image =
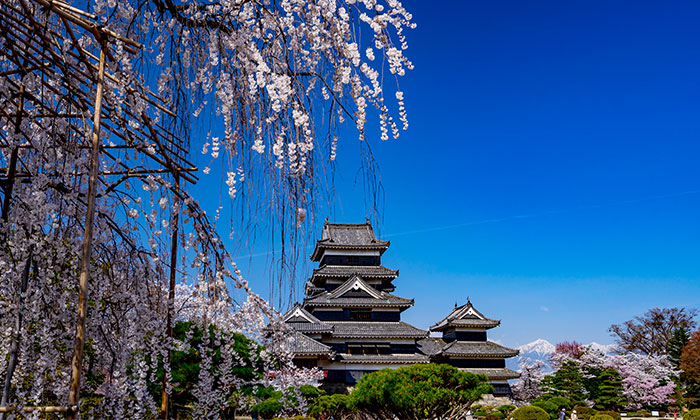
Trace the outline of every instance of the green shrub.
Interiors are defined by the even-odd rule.
[[[484,417],[488,414],[484,411],[477,411],[473,413],[474,418],[475,417]]]
[[[470,407],[472,411],[472,412],[481,411],[482,405],[475,404]]]
[[[587,406],[578,405],[572,408],[577,412],[578,419],[583,420],[589,420],[590,418],[598,412],[594,409]]]
[[[598,413],[590,418],[590,420],[614,420],[613,417],[610,416],[606,414],[602,414]]]
[[[600,411],[596,414],[601,415],[607,415],[611,417],[615,420],[621,420],[621,416],[620,413],[612,411]]]
[[[649,411],[645,410],[641,410],[637,412],[637,415],[641,417],[651,417],[651,413]]]
[[[269,398],[255,405],[250,410],[259,417],[263,419],[271,419],[277,412],[281,411],[284,407],[283,403],[278,400],[280,399],[273,398]]]
[[[565,397],[558,396],[547,399],[550,402],[556,404],[557,408],[557,412],[558,411],[563,408],[567,409],[568,411],[571,407],[571,400]]]
[[[498,419],[504,419],[506,416],[507,415],[499,411],[495,411],[489,414],[492,415],[496,417]]]
[[[498,407],[497,410],[505,415],[507,415],[511,413],[512,411],[516,409],[516,408],[514,405],[506,404]]]
[[[689,411],[683,415],[683,420],[700,420],[700,408],[696,408]]]
[[[549,416],[546,411],[539,407],[535,406],[525,406],[519,408],[512,412],[511,417],[515,420],[549,420]]]
[[[299,388],[299,392],[306,400],[310,400],[318,397],[322,395],[325,395],[325,391],[311,385],[301,385]]]
[[[555,415],[558,411],[558,407],[557,404],[549,400],[539,400],[541,401],[536,401],[531,404],[533,406],[541,408],[541,409],[550,414],[554,413]]]
[[[295,416],[293,417],[277,417],[271,420],[316,420],[312,417],[302,416]]]
[[[309,414],[316,417],[340,417],[349,410],[350,397],[345,395],[337,394],[332,395],[323,395],[313,400],[309,406]]]

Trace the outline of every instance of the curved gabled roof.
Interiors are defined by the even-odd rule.
[[[319,261],[323,250],[328,249],[348,250],[352,249],[377,250],[382,254],[389,246],[391,242],[379,240],[375,236],[371,223],[367,220],[365,223],[357,224],[325,222],[322,231],[322,239],[317,240],[315,248],[311,256],[311,261]]]
[[[305,323],[318,324],[322,322],[309,312],[305,310],[302,306],[297,303],[285,313],[282,318],[285,323]]]
[[[468,299],[467,304],[457,307],[456,305],[452,312],[436,324],[430,327],[430,331],[439,331],[451,327],[478,328],[489,329],[499,326],[501,321],[488,318],[474,308],[469,299]]]
[[[294,333],[285,338],[287,347],[295,356],[332,356],[334,353],[329,346],[323,344],[299,332],[294,332]]]
[[[384,291],[380,291],[367,283],[361,278],[357,276],[353,276],[346,281],[331,292],[324,292],[304,300],[304,307],[370,307],[390,307],[407,308],[413,305],[413,299],[408,299],[393,295]]]
[[[284,322],[290,327],[297,331],[309,334],[315,334],[328,333],[332,331],[332,325],[326,323],[321,321],[298,304],[296,304],[288,311],[283,316]]]

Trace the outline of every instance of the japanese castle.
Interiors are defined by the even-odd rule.
[[[399,272],[381,265],[381,257],[391,243],[376,238],[370,222],[359,224],[332,223],[325,221],[321,238],[317,242],[310,259],[320,264],[306,284],[304,302],[294,305],[284,316],[284,320],[295,332],[290,339],[295,364],[304,367],[318,367],[326,372],[323,387],[330,392],[344,392],[356,383],[363,374],[389,367],[394,368],[420,363],[446,363],[470,372],[485,374],[493,385],[495,396],[509,396],[511,392],[507,380],[519,377],[517,373],[505,367],[505,359],[516,356],[518,351],[501,346],[487,340],[487,330],[498,326],[500,321],[487,318],[473,307],[469,299],[465,305],[457,307],[443,319],[429,329],[442,337],[429,337],[429,332],[401,321],[401,313],[414,305],[414,300],[396,296],[394,282]]]

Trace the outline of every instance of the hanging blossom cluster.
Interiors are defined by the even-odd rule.
[[[348,119],[357,126],[360,139],[366,139],[366,126],[373,109],[377,112],[381,139],[397,138],[409,126],[403,94],[397,82],[413,65],[404,53],[408,47],[404,30],[415,27],[410,13],[397,0],[286,0],[282,1],[256,0],[193,1],[176,4],[173,0],[152,0],[147,2],[98,0],[93,4],[105,27],[143,42],[147,47],[142,55],[135,58],[125,52],[119,56],[124,68],[139,68],[144,64],[155,74],[152,86],[170,107],[186,114],[188,121],[217,119],[222,129],[193,130],[192,136],[201,139],[201,152],[210,158],[204,170],[207,174],[216,159],[224,158],[225,172],[245,172],[248,182],[244,184],[229,175],[227,181],[229,196],[235,199],[244,188],[272,204],[273,211],[293,215],[294,209],[312,207],[318,168],[328,166],[322,160],[335,160],[337,149],[337,128]],[[384,83],[387,79],[394,81],[386,96]]]
[[[185,167],[188,147],[227,161],[226,187],[232,199],[251,178],[292,209],[293,224],[305,223],[313,189],[315,159],[319,159],[319,120],[331,134],[346,118],[354,121],[363,139],[369,106],[378,110],[382,137],[398,136],[398,127],[384,100],[380,56],[396,79],[413,66],[405,56],[404,29],[413,27],[410,14],[396,1],[267,1],[231,0],[175,4],[171,0],[90,2],[99,24],[116,35],[104,47],[91,31],[68,33],[52,9],[39,7],[34,0],[4,1],[0,49],[0,98],[4,103],[0,121],[0,160],[6,168],[15,160],[18,174],[8,181],[14,189],[3,189],[3,217],[0,221],[0,318],[7,327],[0,334],[0,372],[10,377],[11,393],[4,396],[10,405],[65,405],[76,321],[77,285],[84,231],[97,60],[103,47],[110,50],[104,83],[102,144],[89,275],[87,327],[81,393],[99,401],[89,414],[96,418],[144,418],[157,415],[161,399],[151,391],[161,370],[171,378],[170,367],[161,363],[172,349],[186,350],[188,345],[165,335],[170,305],[172,318],[217,326],[212,345],[223,348],[222,371],[242,364],[225,339],[226,333],[241,332],[263,346],[261,376],[253,385],[281,387],[318,380],[319,371],[294,369],[275,310],[252,291],[224,247],[220,237],[182,178],[176,179],[163,157],[181,149],[175,164]],[[213,373],[213,359],[205,351],[193,406],[195,418],[217,418],[235,390],[252,381]],[[171,237],[178,237],[178,289],[174,304],[168,300]],[[402,129],[408,127],[402,91],[395,91]],[[50,43],[33,43],[39,30],[56,32]],[[338,138],[332,133],[327,141],[329,159],[335,159]],[[172,143],[151,142],[152,130],[162,130]],[[146,46],[136,52],[118,37],[136,39]],[[16,60],[23,55],[41,58],[30,66]],[[15,50],[23,42],[31,47]],[[9,376],[11,360],[17,364]]]

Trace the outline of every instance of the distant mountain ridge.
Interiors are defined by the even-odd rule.
[[[508,360],[508,367],[514,370],[519,370],[518,364],[521,359],[525,358],[531,361],[535,361],[539,360],[545,362],[545,371],[550,371],[549,356],[555,352],[555,345],[545,339],[540,338],[536,340],[518,347],[517,348],[520,352],[519,356],[515,359]],[[607,354],[612,352],[615,350],[616,346],[612,344],[602,344],[594,342],[588,344],[584,344],[585,347],[589,347]]]
[[[555,352],[555,345],[544,339],[540,338],[530,343],[517,347],[521,354],[534,354],[546,356]],[[585,347],[591,347],[592,349],[607,353],[613,352],[616,346],[612,344],[602,344],[595,342],[590,342],[592,343],[582,345]]]

